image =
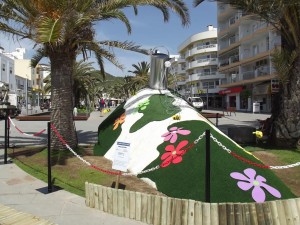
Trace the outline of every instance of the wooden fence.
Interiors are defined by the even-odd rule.
[[[86,194],[86,205],[90,207],[95,208],[108,213],[140,221],[148,224],[161,225],[300,225],[300,198],[294,199],[271,201],[263,203],[207,203],[191,200],[173,198],[146,194],[138,192],[116,189],[86,182],[85,186]]]

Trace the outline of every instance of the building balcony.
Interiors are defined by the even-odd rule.
[[[232,8],[230,5],[226,4],[227,5],[218,6],[218,21],[223,21],[230,17],[230,15],[234,14],[236,11],[236,9]]]
[[[188,65],[187,69],[192,69],[194,68],[207,66],[212,65],[218,65],[218,59],[216,58],[206,58],[204,59],[198,59],[197,61],[189,62]]]
[[[236,76],[228,76],[224,79],[221,80],[220,88],[226,88],[238,86],[243,85],[251,84],[259,82],[266,81],[273,79],[277,77],[277,75],[276,73],[268,74],[270,73],[266,74],[262,73],[258,74],[254,71],[248,71],[241,74],[236,74]]]
[[[208,73],[202,72],[204,73],[198,73],[190,75],[189,76],[188,82],[189,80],[189,82],[202,80],[221,79],[225,78],[225,75],[224,74],[220,74],[212,72],[213,73]]]
[[[185,58],[179,58],[178,60],[178,64],[185,63],[186,62]]]
[[[217,44],[211,44],[209,45],[204,45],[196,47],[188,51],[186,55],[186,58],[194,56],[198,54],[200,54],[210,52],[217,52],[218,50]]]
[[[235,20],[234,19],[234,24],[233,22],[229,22],[228,25],[224,25],[220,27],[220,31],[218,33],[218,37],[221,37],[228,33],[234,33],[236,30],[237,32],[240,25],[241,20],[239,19]]]
[[[245,32],[247,33],[242,33],[240,36],[240,42],[245,43],[245,42],[249,42],[253,40],[255,41],[256,40],[255,37],[257,37],[261,35],[266,34],[269,32],[270,28],[271,27],[267,24],[265,23],[263,24],[262,24],[256,28],[254,28],[252,32],[249,33]]]
[[[241,42],[233,42],[235,43],[228,45],[230,44],[226,45],[220,46],[220,48],[218,52],[219,56],[229,51],[232,51],[233,49],[238,48],[241,44]]]
[[[176,74],[181,75],[186,73],[186,70],[181,68],[178,68],[177,72],[176,73]]]

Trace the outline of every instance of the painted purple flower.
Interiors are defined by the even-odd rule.
[[[244,170],[245,175],[241,173],[237,172],[233,172],[229,175],[233,178],[239,180],[237,184],[239,188],[245,191],[247,191],[254,187],[252,191],[252,198],[258,203],[264,202],[266,197],[264,190],[268,191],[269,193],[275,197],[280,198],[281,198],[281,194],[279,191],[265,183],[266,179],[263,177],[259,175],[256,176],[256,172],[253,168],[249,168]]]
[[[182,128],[172,127],[171,127],[168,132],[162,135],[162,137],[166,137],[164,139],[164,141],[169,141],[170,139],[170,143],[175,143],[177,139],[177,134],[186,135],[190,134],[192,132],[188,130],[183,130]]]

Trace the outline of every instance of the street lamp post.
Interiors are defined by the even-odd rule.
[[[208,88],[207,86],[206,95],[206,104],[207,102],[206,108],[208,111]]]
[[[26,104],[25,108],[26,106],[26,115],[28,115],[28,76],[26,73],[26,87],[25,85],[26,89],[25,88],[26,92],[26,95],[25,100]]]

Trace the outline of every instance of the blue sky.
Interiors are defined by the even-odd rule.
[[[197,33],[202,32],[207,30],[207,25],[212,25],[217,28],[217,8],[215,2],[205,2],[201,4],[195,9],[192,5],[193,0],[187,0],[185,1],[189,8],[191,21],[190,25],[187,28],[182,26],[180,18],[175,13],[171,12],[169,22],[164,23],[162,13],[157,9],[153,7],[138,7],[138,16],[134,15],[132,8],[126,9],[125,13],[129,19],[132,27],[132,33],[128,36],[127,30],[124,24],[116,20],[102,22],[95,27],[96,28],[97,40],[106,40],[131,41],[144,48],[149,49],[160,46],[164,46],[161,50],[167,49],[170,54],[177,54],[177,47],[190,36]],[[120,63],[125,66],[124,72],[108,62],[105,65],[106,71],[116,76],[123,76],[131,74],[127,72],[134,69],[131,65],[142,61],[146,61],[150,62],[150,57],[141,54],[120,50],[115,50],[115,53]],[[4,47],[6,52],[11,52],[15,50],[15,47],[25,47],[27,52],[25,57],[29,59],[33,52],[33,44],[27,41],[18,42],[4,38],[0,35],[2,41],[0,41],[2,47]],[[98,69],[97,63],[93,65]]]

